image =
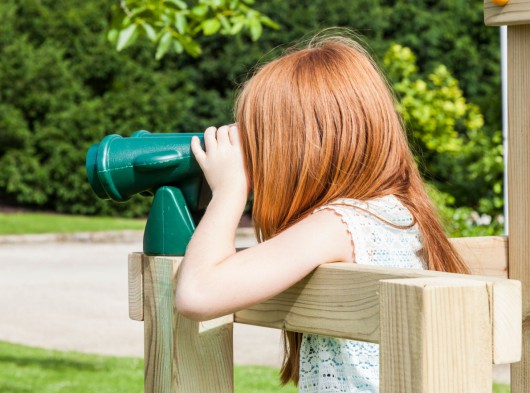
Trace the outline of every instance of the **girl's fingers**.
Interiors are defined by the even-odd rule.
[[[210,127],[205,130],[204,135],[204,139],[206,150],[206,152],[210,152],[214,150],[215,149],[217,145],[216,134],[216,128],[214,127]]]
[[[228,134],[229,128],[227,125],[220,127],[217,131],[217,140],[219,144],[229,144],[230,142]]]
[[[240,145],[239,136],[239,132],[236,124],[231,124],[229,130],[229,136],[231,144],[237,147],[241,146]]]
[[[203,161],[206,157],[206,155],[200,144],[200,140],[197,136],[193,136],[191,142],[191,149],[197,161],[201,166]]]

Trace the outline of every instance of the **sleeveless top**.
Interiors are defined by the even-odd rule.
[[[393,194],[365,202],[351,199],[340,199],[315,210],[314,212],[326,209],[332,210],[340,217],[352,239],[354,250],[354,263],[417,269],[427,269],[417,253],[422,247],[419,228],[417,224],[404,229],[394,227],[411,225],[414,221],[412,214]],[[304,334],[301,343],[299,393],[379,393],[379,344],[308,334]]]

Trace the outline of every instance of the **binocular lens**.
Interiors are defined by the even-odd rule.
[[[99,144],[93,144],[89,149],[87,153],[86,160],[86,170],[89,183],[92,187],[93,190],[100,199],[110,199],[108,195],[105,191],[101,182],[98,176],[97,169],[97,158],[98,154]]]

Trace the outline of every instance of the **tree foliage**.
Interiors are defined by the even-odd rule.
[[[153,55],[161,42],[152,43],[145,28],[140,28],[136,41],[119,52],[107,40],[115,13],[110,2],[103,0],[7,0],[0,3],[0,136],[0,198],[7,202],[71,213],[137,215],[146,214],[148,201],[141,198],[123,205],[98,200],[89,188],[84,171],[84,159],[87,148],[108,134],[117,133],[126,136],[139,129],[161,132],[200,131],[210,125],[221,125],[232,121],[234,92],[255,66],[268,60],[302,37],[308,38],[328,26],[344,26],[358,31],[369,44],[369,50],[387,71],[397,94],[421,168],[450,213],[458,210],[466,218],[457,222],[465,223],[473,212],[494,217],[501,212],[502,172],[500,125],[498,29],[483,27],[482,5],[472,1],[362,0],[272,0],[257,2],[251,8],[279,24],[279,29],[264,29],[258,42],[247,34],[227,35],[217,34],[205,36],[203,27],[192,37],[203,50],[199,58],[170,50],[157,62]],[[139,3],[128,2],[130,11]],[[141,25],[140,20],[132,18],[129,22]],[[197,3],[186,2],[188,9]],[[465,226],[455,231],[465,232]]]
[[[249,6],[255,2],[251,0],[198,0],[193,1],[175,0],[121,0],[119,5],[114,5],[111,26],[108,33],[108,39],[114,44],[119,51],[133,44],[139,36],[143,35],[156,45],[156,59],[161,59],[168,51],[173,51],[179,54],[186,52],[195,58],[201,54],[201,46],[195,38],[199,35],[210,36],[218,33],[222,35],[236,35],[243,31],[247,32],[254,42],[262,35],[263,25],[277,29],[278,25],[265,15]]]
[[[399,99],[398,108],[403,116],[413,149],[416,153],[418,164],[428,182],[431,196],[436,202],[447,226],[453,235],[490,235],[502,231],[503,219],[499,215],[503,205],[503,192],[502,188],[503,174],[502,135],[499,130],[490,135],[485,130],[483,117],[478,106],[466,100],[457,80],[450,73],[444,65],[439,65],[424,78],[420,77],[415,56],[409,48],[395,44],[390,47],[384,58],[384,63],[392,80],[394,89]],[[455,205],[457,200],[455,196],[466,203]]]

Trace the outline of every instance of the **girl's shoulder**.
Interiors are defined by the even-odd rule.
[[[386,224],[391,226],[406,227],[412,225],[415,221],[413,216],[406,206],[405,207],[396,196],[391,194],[381,197],[364,201],[350,198],[342,198],[335,200],[328,204],[313,210],[316,212],[326,209],[332,210],[348,221],[353,220],[373,221],[380,224]]]
[[[378,198],[364,201],[346,198],[338,199],[314,211],[331,210],[340,217],[350,237],[354,250],[354,259],[356,263],[377,265],[391,267],[397,267],[423,269],[424,265],[419,255],[422,245],[422,240],[419,227],[410,211],[401,202],[395,195],[389,195]]]

